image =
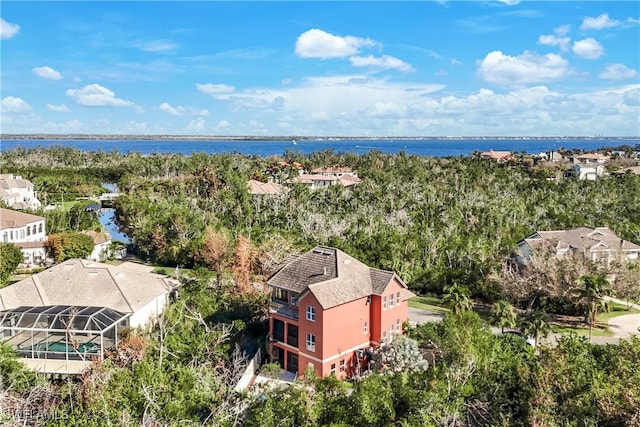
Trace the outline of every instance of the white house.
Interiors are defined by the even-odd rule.
[[[90,230],[88,231],[82,231],[82,233],[87,235],[92,238],[94,245],[93,252],[89,255],[88,259],[92,261],[103,261],[111,256],[111,249],[112,239],[110,234],[105,232],[99,232]]]
[[[357,176],[357,172],[347,167],[325,167],[312,170],[312,174],[302,174],[287,181],[287,183],[299,183],[304,184],[314,189],[321,188],[333,185],[341,185],[344,187],[354,187],[361,183],[361,179]]]
[[[604,176],[605,172],[605,168],[603,164],[597,163],[579,163],[574,165],[573,170],[574,175],[581,180],[595,180],[599,177]]]
[[[31,307],[52,306],[56,305],[81,307],[90,306],[109,308],[118,312],[128,314],[128,327],[144,327],[160,315],[169,301],[170,296],[177,286],[178,282],[165,276],[130,267],[125,263],[119,266],[78,259],[70,259],[0,290],[0,310],[8,310],[23,306]]]
[[[28,265],[39,265],[45,262],[46,254],[44,244],[47,239],[45,223],[45,218],[35,215],[25,213],[9,209],[0,208],[0,241],[7,243],[13,243],[22,250],[24,258],[23,264]]]
[[[0,199],[13,209],[26,209],[24,208],[36,209],[40,207],[41,203],[36,196],[33,184],[28,180],[21,178],[23,177],[10,174],[0,174]]]

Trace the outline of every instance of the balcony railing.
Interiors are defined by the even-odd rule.
[[[298,320],[298,308],[293,308],[285,303],[280,303],[273,301],[271,302],[270,311],[271,313],[275,313],[282,316],[296,320]]]

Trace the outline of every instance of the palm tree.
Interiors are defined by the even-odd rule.
[[[613,294],[611,285],[605,276],[601,274],[586,274],[579,277],[578,282],[583,286],[577,290],[579,301],[585,306],[586,312],[586,319],[589,325],[589,340],[591,340],[592,334],[592,329],[597,319],[597,315],[601,308],[605,312],[608,308],[607,301],[603,298]]]
[[[535,309],[527,314],[522,320],[521,326],[522,332],[526,335],[534,338],[537,346],[539,338],[546,337],[549,333],[551,329],[548,320],[548,315],[541,310]]]
[[[472,306],[472,303],[468,295],[469,293],[467,288],[456,283],[449,286],[444,288],[445,294],[443,300],[446,304],[450,307],[454,314],[459,314],[463,311],[471,310]]]
[[[505,327],[511,328],[515,327],[517,319],[517,315],[516,311],[512,305],[506,301],[502,300],[497,302],[492,306],[491,311],[491,318],[492,324],[496,325],[501,327],[501,332],[504,332]]]

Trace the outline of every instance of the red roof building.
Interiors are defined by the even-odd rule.
[[[319,246],[304,254],[294,258],[268,280],[267,284],[272,288],[272,300],[269,317],[270,335],[270,357],[285,370],[301,374],[310,366],[318,376],[335,375],[340,378],[346,378],[360,373],[365,367],[370,350],[382,342],[391,341],[396,334],[402,333],[402,325],[408,318],[407,299],[413,295],[395,273],[369,267],[338,249]]]

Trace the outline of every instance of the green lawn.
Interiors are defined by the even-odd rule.
[[[444,304],[441,298],[429,296],[423,297],[417,296],[409,299],[408,304],[409,307],[442,313],[446,313],[450,312],[450,309],[443,306]]]
[[[561,334],[565,334],[574,333],[581,336],[589,336],[589,328],[587,325],[575,326],[565,325],[551,324],[551,332]],[[612,337],[614,336],[613,332],[609,330],[605,323],[599,321],[597,325],[592,329],[592,336]]]

